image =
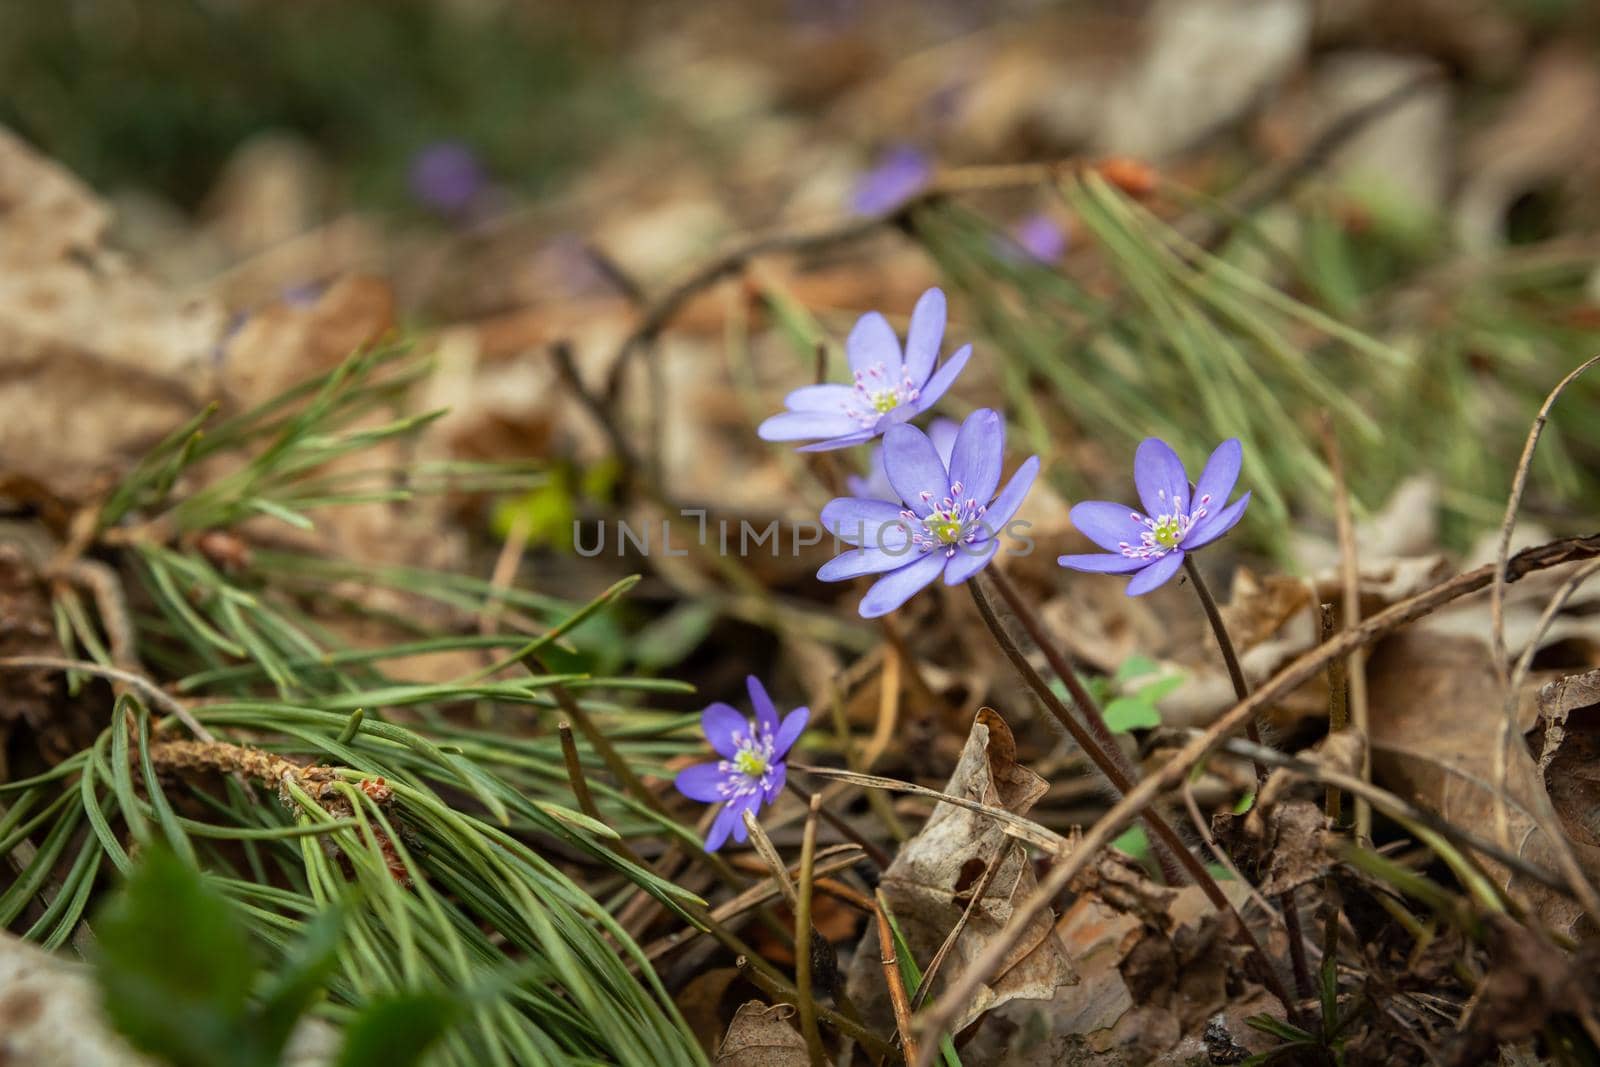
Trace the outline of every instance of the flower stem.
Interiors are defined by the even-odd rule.
[[[1191,553],[1184,556],[1184,566],[1205,611],[1228,671],[1237,699],[1242,702],[1250,697],[1249,688],[1234,646],[1218,607]],[[1283,917],[1297,991],[1302,999],[1310,999],[1315,989],[1311,981],[1296,895],[1291,889],[1279,894],[1278,901]],[[1252,759],[1256,776],[1258,798],[1267,773],[1263,762]],[[1252,744],[1261,745],[1260,730],[1253,719],[1246,723],[1247,734]]]
[[[1234,646],[1216,602],[1191,553],[1184,556],[1185,570],[1206,614],[1238,700],[1243,701],[1249,697],[1249,688]],[[1246,725],[1247,738],[1254,744],[1263,744],[1257,722],[1253,717]],[[1265,781],[1266,768],[1260,761],[1253,761],[1258,787]]]
[[[1195,882],[1218,912],[1233,916],[1232,935],[1247,951],[1248,965],[1262,983],[1285,1007],[1292,1019],[1298,1019],[1299,1013],[1271,962],[1251,931],[1205,865],[1190,851],[1163,816],[1156,810],[1148,808],[1140,814],[1152,835],[1152,847],[1158,857],[1165,851],[1181,865],[1188,878],[1177,880]],[[1007,658],[1035,695],[1058,720],[1121,797],[1132,789],[1131,781],[1038,674],[1001,624],[981,587],[979,577],[966,582],[980,614]]]

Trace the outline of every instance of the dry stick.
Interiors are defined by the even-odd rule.
[[[1494,760],[1495,786],[1495,825],[1498,840],[1503,847],[1510,847],[1509,826],[1505,801],[1509,768],[1508,751],[1516,731],[1517,711],[1515,690],[1511,687],[1507,664],[1509,659],[1505,637],[1504,602],[1510,542],[1525,491],[1536,449],[1553,406],[1568,386],[1600,360],[1599,354],[1587,360],[1564,377],[1548,394],[1531,424],[1515,473],[1499,535],[1490,596],[1491,614],[1491,645],[1495,669],[1506,690],[1504,715]],[[1577,866],[1562,837],[1555,845],[1564,865]],[[1598,913],[1591,909],[1591,917]]]
[[[880,889],[876,895],[875,915],[880,946],[880,962],[889,994],[904,1057],[908,1063],[916,1062],[919,1052],[911,1019],[913,1011],[899,966],[892,928],[887,915],[885,899]]]
[[[798,893],[789,876],[787,868],[770,837],[752,811],[746,810],[743,814],[743,822],[750,836],[751,843],[758,856],[767,864],[779,893],[794,912],[799,913]],[[796,945],[805,943],[797,939]]]
[[[1449,579],[1364,620],[1356,629],[1342,631],[1335,639],[1302,654],[1192,740],[1159,769],[1124,796],[1083,836],[1076,849],[1053,867],[1032,896],[1018,904],[1004,927],[925,1015],[923,1031],[931,1034],[944,1030],[1009,955],[1020,937],[1067,885],[1111,839],[1163,792],[1171,789],[1227,735],[1245,725],[1259,709],[1277,701],[1335,660],[1454,600],[1487,587],[1495,576],[1496,565],[1487,565]],[[1505,569],[1507,582],[1565,562],[1600,556],[1599,533],[1585,537],[1560,539],[1526,550],[1511,558]],[[1589,887],[1572,884],[1574,893],[1593,892]],[[919,1059],[922,1067],[930,1062],[926,1050]]]
[[[570,786],[582,812],[597,821],[604,821],[593,798],[579,756],[570,724],[562,720],[557,726],[565,766]],[[619,834],[616,838],[602,838],[602,844],[621,857],[642,868],[649,869],[648,865]]]
[[[169,694],[153,681],[139,674],[91,662],[44,656],[16,656],[0,658],[0,669],[43,669],[80,672],[97,676],[129,686],[145,696],[162,711],[177,719],[196,737],[203,741],[212,742],[216,740],[209,730],[196,720],[188,708]]]
[[[1299,1017],[1294,1002],[1254,935],[1202,862],[1191,852],[1162,815],[1155,811],[1143,811],[1143,817],[1155,840],[1164,845],[1217,909],[1233,918],[1233,937],[1247,950],[1247,962],[1264,986],[1283,1003],[1291,1018]],[[1005,632],[977,580],[967,583],[979,611],[1008,659],[1025,681],[1122,796],[1127,797],[1134,785],[1049,688]]]
[[[971,896],[958,921],[945,938],[926,968],[911,1006],[913,1011],[921,1007],[933,987],[933,981],[943,963],[954,948],[959,938],[994,881],[1001,866],[1013,850],[1021,847],[1004,841],[973,889]],[[916,1057],[908,1052],[907,1061],[914,1061]]]
[[[1334,990],[1334,1003],[1337,1004],[1337,962],[1341,912],[1335,875],[1331,871],[1324,877],[1322,915],[1324,929],[1323,942],[1322,982]],[[1348,729],[1349,722],[1343,661],[1335,660],[1327,664],[1330,735]],[[1330,782],[1325,785],[1324,810],[1330,825],[1337,831],[1342,820],[1342,795],[1338,786]],[[1319,605],[1320,639],[1324,644],[1333,637],[1335,630],[1332,604],[1323,603]],[[1323,1017],[1323,1036],[1331,1038],[1336,1019]],[[1363,754],[1363,766],[1368,761]]]
[[[1138,780],[1138,772],[1106,724],[1103,711],[1071,665],[1045,633],[1042,624],[1008,579],[996,568],[986,574],[1036,646],[1040,649],[1050,667],[1067,688],[1102,756],[1098,759],[1067,723],[1079,722],[1046,687],[1040,688],[1029,684],[1096,763],[1110,762],[1119,775],[1113,776],[1102,769],[1119,793],[1125,793],[1130,783]],[[1174,851],[1187,851],[1182,844],[1172,846],[1164,840],[1159,840],[1154,851],[1166,880],[1171,884],[1181,884],[1185,879]],[[971,584],[973,597],[999,640],[1000,624],[978,588],[976,578]],[[1003,651],[1008,641],[1001,641]]]
[[[1354,629],[1360,621],[1360,597],[1358,555],[1343,455],[1331,418],[1325,412],[1321,422],[1321,431],[1334,487],[1334,508],[1339,549],[1344,629]],[[1346,695],[1346,709],[1351,722],[1364,739],[1370,736],[1364,649],[1355,649],[1342,666]],[[1355,800],[1354,824],[1357,841],[1371,841],[1371,814],[1369,805],[1359,796]],[[1366,781],[1372,780],[1370,746],[1363,745],[1361,776]]]
[[[1184,555],[1184,567],[1202,605],[1228,672],[1237,700],[1246,700],[1249,695],[1249,687],[1236,651],[1217,604],[1195,561],[1193,553]],[[1289,945],[1292,968],[1298,993],[1302,999],[1310,999],[1315,991],[1310,976],[1296,895],[1293,889],[1287,889],[1277,897]],[[1253,718],[1246,724],[1247,736],[1252,743],[1262,746],[1258,722]],[[1261,787],[1265,779],[1265,764],[1255,760],[1259,800]]]
[[[795,907],[795,979],[801,1028],[813,1067],[827,1067],[827,1058],[816,1023],[816,1006],[813,999],[812,983],[813,933],[811,916],[813,891],[817,817],[820,806],[820,797],[812,796],[802,836],[798,897]]]
[[[858,845],[869,855],[880,870],[887,869],[893,858],[882,847],[871,841],[841,817],[830,810],[819,807],[821,799],[796,783],[789,782],[786,787],[794,793],[804,802],[817,808],[821,817],[850,841]]]

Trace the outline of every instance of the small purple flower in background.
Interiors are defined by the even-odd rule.
[[[757,430],[762,439],[775,442],[816,440],[801,451],[830,450],[863,443],[927,410],[949,389],[971,356],[971,344],[961,347],[935,371],[946,322],[946,301],[943,292],[935,287],[923,293],[913,312],[903,354],[896,333],[881,313],[871,312],[860,318],[845,342],[854,385],[831,383],[802,387],[785,397],[787,411],[766,419]]]
[[[947,586],[961,584],[985,567],[999,548],[999,535],[1017,512],[1039,469],[1038,456],[1027,458],[998,495],[1006,431],[999,414],[989,409],[978,409],[961,424],[948,462],[942,459],[930,437],[911,425],[894,426],[883,435],[883,463],[897,502],[850,497],[833,499],[821,512],[822,526],[856,547],[824,565],[817,574],[823,581],[839,581],[871,574],[882,574],[862,599],[858,612],[866,619],[888,614],[942,575]]]
[[[849,475],[846,479],[846,485],[851,497],[886,500],[892,503],[898,503],[900,499],[889,481],[883,460],[883,446],[877,446],[872,450],[869,460],[869,472],[867,476]],[[950,461],[959,426],[954,420],[942,417],[932,420],[928,427],[927,433],[942,460],[948,465]]]
[[[703,733],[722,759],[715,762],[694,765],[680,772],[674,784],[689,799],[722,805],[709,830],[705,842],[706,851],[716,852],[730,836],[742,844],[749,834],[742,818],[745,811],[757,812],[763,804],[771,804],[784,788],[786,777],[785,757],[805,728],[810,714],[806,707],[796,708],[781,719],[763,684],[753,675],[747,677],[747,687],[756,717],[751,721],[727,703],[712,703],[702,714]]]
[[[853,188],[850,200],[851,207],[857,214],[870,216],[885,214],[901,206],[926,188],[933,177],[933,163],[926,153],[911,145],[898,145],[888,150],[876,166],[862,174]]]
[[[1048,214],[1036,213],[1021,220],[1012,231],[1012,237],[1027,254],[1041,263],[1056,264],[1066,253],[1069,242],[1069,233],[1057,220]]]
[[[477,157],[467,146],[455,141],[440,141],[427,146],[412,157],[408,177],[411,194],[422,205],[443,215],[458,216],[464,213],[485,190],[488,184],[487,176]]]
[[[1237,439],[1226,440],[1214,450],[1192,491],[1185,467],[1172,448],[1159,438],[1146,438],[1136,450],[1134,478],[1145,512],[1117,503],[1094,501],[1079,503],[1070,510],[1072,525],[1108,552],[1059,556],[1060,565],[1077,570],[1104,573],[1137,572],[1127,586],[1128,596],[1142,595],[1169,580],[1180,569],[1186,554],[1221,537],[1240,520],[1252,496],[1248,491],[1231,505],[1224,506],[1237,481],[1242,463],[1242,447]]]

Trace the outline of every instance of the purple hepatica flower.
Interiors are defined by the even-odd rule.
[[[869,461],[869,474],[865,476],[849,475],[846,480],[847,489],[852,497],[884,500],[898,504],[900,500],[889,481],[883,460],[883,447],[879,446],[873,449]],[[943,417],[934,419],[929,425],[927,432],[941,459],[948,467],[960,426],[953,420]]]
[[[742,815],[774,801],[784,788],[786,776],[785,757],[806,726],[810,716],[807,707],[796,708],[781,719],[762,683],[753,675],[746,680],[756,719],[749,720],[727,703],[713,703],[702,714],[702,728],[709,742],[722,758],[716,762],[694,765],[680,772],[675,783],[678,790],[693,800],[723,805],[713,821],[705,841],[706,851],[715,852],[731,834],[738,843],[746,842],[748,834]]]
[[[1126,587],[1130,596],[1142,595],[1170,579],[1182,565],[1186,553],[1216,540],[1238,523],[1250,501],[1250,491],[1230,505],[1224,506],[1239,477],[1243,450],[1237,438],[1225,441],[1213,451],[1196,486],[1191,487],[1185,468],[1173,449],[1161,439],[1148,438],[1139,445],[1135,458],[1135,482],[1145,512],[1116,503],[1093,501],[1076,504],[1069,514],[1075,527],[1108,552],[1060,556],[1058,562],[1063,566],[1082,571],[1109,573],[1137,572]]]
[[[870,216],[886,214],[900,207],[927,187],[933,176],[933,165],[926,153],[911,145],[899,145],[885,153],[878,165],[862,174],[852,190],[850,204],[857,214]]]
[[[1069,241],[1068,231],[1050,215],[1038,213],[1021,220],[1014,229],[1012,236],[1020,247],[1030,256],[1041,263],[1054,264],[1065,255]]]
[[[1027,458],[997,497],[1006,431],[998,413],[981,408],[968,416],[959,431],[947,464],[929,437],[912,425],[893,426],[883,437],[884,466],[898,502],[850,497],[834,499],[822,510],[822,525],[846,542],[856,546],[823,566],[817,576],[824,581],[838,581],[870,574],[882,574],[862,599],[859,610],[863,618],[874,618],[891,612],[942,574],[947,585],[959,585],[982,569],[998,551],[999,536],[1018,510],[1039,469],[1038,456]]]
[[[942,341],[946,318],[946,301],[943,292],[935,287],[923,293],[913,312],[903,355],[895,332],[881,313],[871,312],[860,318],[845,342],[854,385],[831,383],[802,387],[785,397],[787,411],[764,420],[757,435],[768,441],[818,440],[801,451],[830,450],[863,443],[927,410],[948,390],[971,356],[971,345],[965,345],[934,371]]]
[[[464,213],[487,187],[487,177],[475,154],[460,142],[442,141],[427,146],[412,158],[409,173],[409,183],[412,194],[419,203],[443,215],[458,216]]]

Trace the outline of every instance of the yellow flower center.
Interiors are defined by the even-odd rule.
[[[752,778],[758,778],[765,774],[768,768],[768,762],[760,753],[753,749],[747,748],[740,751],[733,760],[734,766],[740,773]]]
[[[896,390],[882,390],[871,395],[871,403],[875,411],[881,414],[886,414],[900,405],[900,396]]]
[[[1158,521],[1153,532],[1156,543],[1169,550],[1177,546],[1181,531],[1178,516],[1167,516]]]
[[[952,544],[959,540],[964,530],[964,523],[954,518],[939,519],[931,517],[925,520],[925,525],[931,534],[944,544]]]

